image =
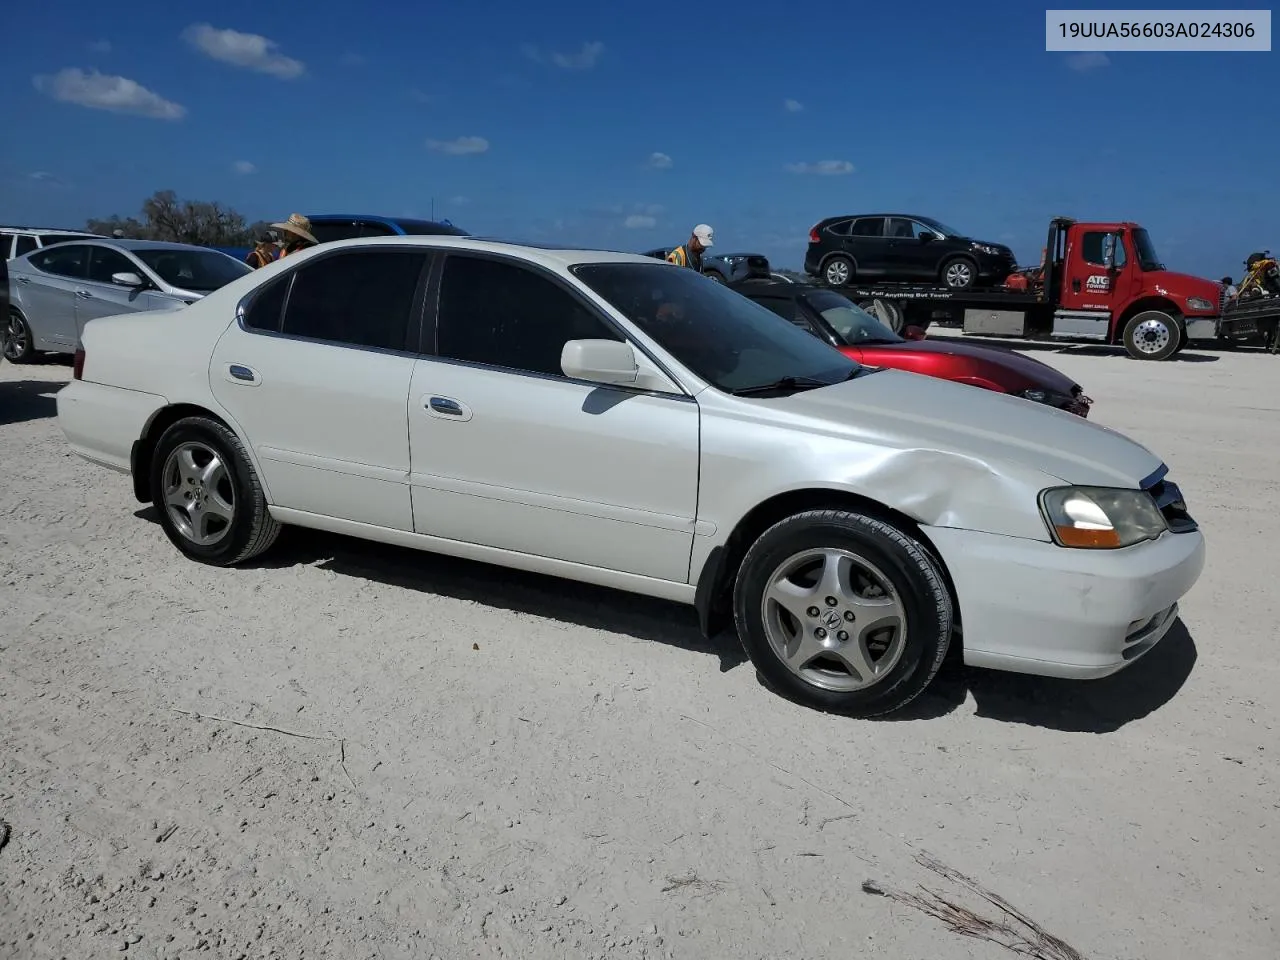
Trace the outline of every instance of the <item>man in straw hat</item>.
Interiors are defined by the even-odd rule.
[[[317,240],[311,232],[311,225],[308,218],[298,213],[292,213],[286,221],[271,224],[272,227],[286,232],[281,247],[280,258],[318,244]]]

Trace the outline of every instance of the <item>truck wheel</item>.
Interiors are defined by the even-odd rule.
[[[977,269],[975,264],[966,257],[953,257],[943,262],[940,270],[941,278],[945,286],[952,290],[967,290],[975,285],[977,278]]]
[[[822,267],[822,277],[829,286],[840,287],[847,285],[854,278],[855,268],[853,262],[846,256],[834,256]]]
[[[785,696],[813,708],[864,717],[886,714],[900,708],[926,690],[946,656],[952,630],[953,602],[937,563],[923,546],[899,528],[876,517],[847,510],[809,510],[786,518],[766,530],[749,549],[736,576],[733,592],[735,622],[747,654],[770,686]]]
[[[1152,310],[1137,313],[1126,323],[1123,333],[1123,341],[1129,355],[1137,359],[1161,361],[1172,357],[1179,349],[1185,339],[1185,334],[1181,322],[1173,316],[1162,311]]]

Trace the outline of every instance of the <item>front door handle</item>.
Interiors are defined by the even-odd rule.
[[[435,395],[431,395],[426,400],[424,405],[429,414],[438,418],[459,421],[466,421],[471,419],[472,411],[464,404],[452,398]]]
[[[93,295],[90,291],[84,290],[77,290],[75,295],[79,298],[84,299],[91,299]]]
[[[1077,278],[1072,280],[1072,288],[1074,293],[1079,293],[1081,288],[1081,281]]]
[[[31,283],[30,277],[20,276],[16,278],[20,284],[21,283],[25,285]]]

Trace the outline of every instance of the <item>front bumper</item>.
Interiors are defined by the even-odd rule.
[[[1050,543],[949,528],[925,527],[924,532],[936,547],[955,584],[964,636],[964,663],[977,667],[1071,679],[1091,679],[1110,675],[1132,664],[1161,641],[1177,618],[1179,600],[1192,588],[1203,570],[1206,550],[1201,532],[1165,533],[1160,539],[1114,551],[1066,549]]]

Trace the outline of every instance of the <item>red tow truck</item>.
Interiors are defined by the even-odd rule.
[[[891,325],[899,328],[926,318],[961,324],[964,334],[1041,340],[1089,341],[1123,345],[1131,357],[1144,360],[1167,360],[1193,340],[1215,341],[1235,334],[1221,324],[1226,291],[1220,283],[1168,270],[1159,259],[1147,230],[1133,222],[1083,222],[1061,217],[1050,221],[1042,268],[1013,274],[999,287],[954,291],[942,286],[901,283],[850,283],[837,289],[866,308],[878,300]]]

